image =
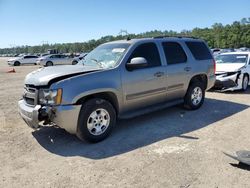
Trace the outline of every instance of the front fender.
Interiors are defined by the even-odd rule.
[[[118,102],[118,103],[122,102],[122,88],[119,69],[109,69],[111,70],[106,70],[98,72],[94,72],[82,75],[79,75],[62,80],[51,85],[51,89],[55,89],[62,88],[63,92],[62,97],[62,105],[70,105],[74,104],[80,99],[83,97],[93,94],[105,92],[111,92],[116,95]]]

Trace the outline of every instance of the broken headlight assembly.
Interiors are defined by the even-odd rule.
[[[47,105],[57,105],[61,104],[62,96],[62,89],[41,89],[39,92],[39,100],[40,104]]]

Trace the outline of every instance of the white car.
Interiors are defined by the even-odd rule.
[[[67,64],[71,65],[72,63],[72,58],[69,57],[61,54],[52,54],[38,58],[37,62],[36,63],[43,66],[47,66],[60,65],[67,65]]]
[[[72,65],[75,65],[76,64],[84,58],[87,54],[88,53],[82,53],[77,57],[73,58]]]
[[[230,52],[228,53],[222,53],[215,57],[216,63],[216,80],[214,88],[216,89],[220,89],[226,91],[241,90],[246,91],[248,87],[249,83],[250,73],[250,52]]]
[[[18,66],[28,64],[32,64],[36,65],[36,62],[38,58],[38,56],[29,55],[25,55],[23,56],[19,56],[8,60],[7,63],[10,65],[14,66]]]

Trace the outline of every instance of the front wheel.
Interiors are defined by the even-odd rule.
[[[49,61],[46,63],[46,66],[53,66],[53,62]]]
[[[76,65],[78,62],[74,60],[73,62],[72,60],[72,65]]]
[[[246,91],[248,87],[249,81],[249,77],[246,75],[244,75],[242,83],[242,91]]]
[[[201,107],[204,101],[205,95],[205,89],[203,84],[199,81],[193,81],[190,85],[184,99],[184,107],[190,110],[195,110]]]
[[[17,62],[14,62],[14,66],[20,66],[21,65],[19,61],[15,61]]]
[[[116,123],[116,113],[114,108],[111,103],[105,100],[101,99],[91,99],[82,105],[78,120],[77,132],[77,136],[79,139],[84,140],[91,142],[99,142],[108,137]]]

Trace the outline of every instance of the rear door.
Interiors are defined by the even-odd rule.
[[[30,56],[29,61],[30,64],[35,64],[38,58],[37,56]]]
[[[71,58],[67,57],[69,56],[64,55],[60,55],[61,60],[61,64],[73,64],[71,62]]]
[[[126,63],[130,62],[132,58],[138,57],[142,57],[146,59],[148,63],[147,67],[142,67],[138,69],[133,70],[129,70],[126,68],[122,68],[122,73],[121,75],[123,91],[125,111],[132,110],[144,107],[158,103],[163,101],[166,97],[166,78],[165,80],[166,73],[165,68],[162,64],[157,45],[152,42],[148,42],[139,45],[133,50],[131,54]]]
[[[169,100],[176,99],[184,97],[190,77],[190,72],[192,68],[190,65],[190,61],[185,52],[181,44],[181,43],[169,41],[170,42],[163,42],[162,45],[164,52],[167,64],[167,99]]]
[[[30,56],[24,56],[23,61],[22,59],[22,64],[29,64],[30,62]]]
[[[60,64],[61,60],[60,55],[53,55],[52,54],[51,59],[54,65]]]

